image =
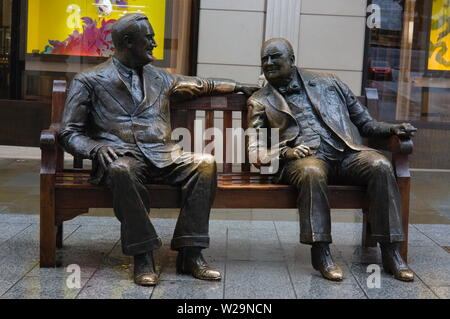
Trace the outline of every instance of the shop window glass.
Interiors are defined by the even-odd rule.
[[[373,0],[372,3],[378,11],[380,20],[370,32],[367,65],[367,85],[378,89],[381,100],[380,117],[384,120],[413,121],[439,123],[450,123],[450,101],[449,97],[450,83],[450,0]]]
[[[20,58],[24,60],[24,68],[21,79],[22,93],[21,99],[32,100],[50,100],[53,80],[62,79],[70,81],[76,73],[98,64],[109,58],[114,52],[111,36],[112,24],[119,18],[127,13],[139,12],[147,15],[155,30],[158,46],[154,53],[157,60],[154,65],[182,74],[189,74],[191,45],[190,36],[192,1],[188,0],[28,0],[21,10],[24,17],[25,25],[21,33],[21,42],[23,54]]]

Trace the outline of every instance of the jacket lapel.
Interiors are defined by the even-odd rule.
[[[131,115],[134,109],[135,109],[135,105],[132,96],[127,87],[120,77],[118,72],[111,58],[106,62],[107,64],[105,68],[100,72],[99,72],[97,77],[97,81],[109,94],[124,110],[127,113]]]
[[[315,74],[306,70],[298,69],[303,85],[310,100],[313,106],[316,110],[320,117],[322,115],[321,110],[322,90],[322,86],[319,84]]]
[[[144,98],[141,104],[139,105],[134,113],[135,115],[140,113],[149,107],[151,107],[159,98],[161,94],[162,86],[162,79],[151,65],[146,65],[143,69],[143,82]]]
[[[283,139],[279,145],[281,145],[287,142],[296,138],[299,134],[300,128],[285,99],[275,88],[268,83],[266,87],[266,95],[268,103],[272,108],[279,112],[284,113],[283,120],[280,122],[275,125],[282,131],[284,135]],[[295,131],[292,131],[293,125],[295,125]]]
[[[281,112],[285,113],[294,118],[294,117],[285,99],[278,91],[278,90],[268,83],[267,84],[266,88],[268,92],[266,96],[269,103],[272,107]]]

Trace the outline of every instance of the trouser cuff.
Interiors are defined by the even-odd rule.
[[[372,233],[372,238],[378,242],[381,243],[391,243],[404,242],[405,240],[405,236],[402,234],[381,235],[373,235]]]
[[[155,238],[150,239],[140,243],[126,245],[122,244],[122,250],[124,255],[127,255],[132,256],[149,252],[157,249],[161,247],[162,243],[160,238],[159,237],[155,237]]]
[[[209,236],[181,236],[179,237],[173,238],[171,242],[171,249],[174,250],[178,250],[184,247],[191,247],[208,248],[210,240]]]
[[[300,236],[300,242],[304,244],[313,244],[318,242],[327,243],[332,243],[332,237],[330,234],[320,233],[301,233]]]

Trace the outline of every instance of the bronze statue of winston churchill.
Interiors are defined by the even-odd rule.
[[[300,242],[311,245],[312,264],[326,279],[338,281],[343,279],[343,271],[333,260],[329,247],[332,241],[331,230],[330,209],[327,194],[327,185],[329,181],[366,186],[369,203],[369,216],[372,227],[373,236],[380,244],[384,269],[400,280],[412,281],[414,276],[399,253],[399,245],[405,238],[402,229],[399,191],[391,164],[387,158],[379,152],[363,145],[361,136],[374,137],[387,137],[393,135],[409,137],[417,130],[409,124],[401,124],[395,125],[376,121],[369,114],[367,110],[357,99],[347,86],[334,75],[317,73],[300,69],[295,66],[295,56],[291,45],[287,40],[278,38],[264,42],[261,52],[261,62],[267,84],[248,100],[249,113],[248,118],[249,127],[256,129],[279,128],[279,144],[271,146],[279,150],[280,168],[276,178],[279,182],[294,185],[298,188],[298,208],[300,216]],[[267,151],[257,152],[268,148],[267,142],[262,139],[252,138],[248,149],[253,157],[257,158],[259,154],[267,154]]]
[[[171,140],[171,131],[169,101],[171,97],[183,98],[237,92],[251,93],[257,89],[228,80],[213,80],[171,74],[148,64],[154,60],[152,52],[156,46],[153,29],[147,17],[141,14],[129,14],[117,20],[112,29],[112,38],[115,48],[114,56],[99,66],[76,75],[69,90],[63,118],[63,127],[60,138],[66,150],[72,154],[93,160],[94,166],[91,183],[107,186],[112,192],[114,213],[121,222],[121,246],[124,254],[134,256],[134,281],[140,285],[150,286],[158,284],[158,276],[155,272],[152,252],[161,246],[161,241],[149,218],[150,201],[145,183],[179,185],[182,192],[181,210],[172,239],[171,248],[178,251],[177,271],[205,280],[221,280],[221,273],[208,265],[201,254],[201,250],[209,246],[209,216],[216,189],[216,164],[213,156],[192,154],[182,151],[179,145]]]

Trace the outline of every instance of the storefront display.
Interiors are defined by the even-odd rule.
[[[61,0],[57,1],[45,0],[30,0],[28,6],[27,50],[27,54],[40,54],[109,57],[113,54],[113,48],[111,36],[111,29],[113,24],[117,19],[126,14],[135,12],[147,15],[153,24],[158,45],[154,52],[156,59],[164,60],[164,47],[166,12],[166,0],[128,0],[124,1],[112,0]]]
[[[419,129],[419,133],[415,141],[415,151],[418,155],[414,157],[413,165],[417,168],[448,168],[448,153],[441,150],[447,149],[450,129],[450,105],[448,97],[450,90],[450,0],[372,0],[372,4],[377,5],[380,10],[381,27],[370,30],[367,46],[367,81],[362,85],[377,88],[380,99],[379,109],[380,119],[387,121],[412,121]],[[377,65],[384,68],[373,68]]]
[[[173,72],[184,74],[191,74],[193,51],[197,46],[193,44],[191,30],[193,24],[197,21],[192,15],[197,12],[195,8],[198,4],[192,0],[30,0],[21,2],[20,9],[20,20],[19,41],[21,48],[16,54],[16,58],[22,66],[22,71],[17,75],[16,88],[20,87],[20,99],[31,100],[50,101],[52,84],[54,80],[64,79],[70,82],[75,74],[88,68],[93,67],[105,61],[114,54],[114,47],[112,43],[112,26],[116,20],[127,14],[134,13],[141,13],[146,15],[152,23],[156,35],[155,40],[158,46],[154,49],[155,65]]]

